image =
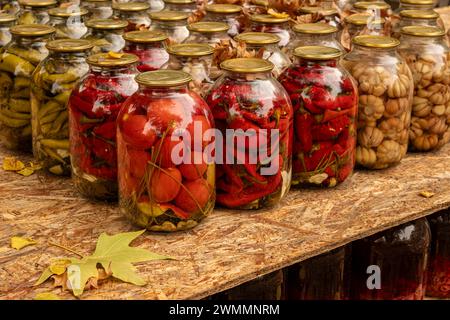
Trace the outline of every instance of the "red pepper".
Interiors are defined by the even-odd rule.
[[[346,116],[342,116],[331,120],[327,123],[314,125],[312,127],[312,135],[314,140],[319,141],[324,141],[336,138],[342,131],[346,127],[350,124],[350,119]]]
[[[227,164],[224,164],[220,166],[223,170],[226,178],[230,180],[229,182],[234,186],[236,190],[241,190],[236,192],[239,193],[244,187],[243,181],[241,179],[231,167]]]
[[[327,163],[331,164],[335,159],[335,157],[332,153],[333,149],[333,143],[329,141],[320,142],[317,146],[317,149],[308,156],[305,155],[304,158],[305,167],[303,171],[307,172],[314,171],[321,168]]]
[[[97,126],[93,129],[94,134],[108,140],[115,141],[116,133],[116,123],[111,121],[104,123]]]
[[[347,109],[339,111],[338,111],[327,109],[324,110],[323,116],[320,122],[324,123],[336,118],[353,113],[355,111],[351,109]]]
[[[169,203],[161,203],[159,205],[161,209],[165,210],[169,209],[173,211],[175,215],[182,219],[188,219],[190,215],[189,213],[183,210],[177,206],[173,204]]]
[[[301,151],[308,152],[311,150],[313,143],[313,137],[311,129],[313,125],[314,119],[311,115],[306,113],[302,114],[296,113],[295,116],[295,131],[297,140],[300,142],[299,145],[300,149],[294,149],[297,151]]]
[[[341,182],[345,180],[352,172],[354,165],[355,164],[351,161],[350,161],[338,170],[338,181]]]

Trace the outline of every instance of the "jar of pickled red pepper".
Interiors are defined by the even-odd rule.
[[[150,7],[150,3],[140,2],[128,2],[124,3],[118,3],[113,5],[114,13],[114,17],[121,20],[127,21],[128,25],[125,30],[126,32],[131,31],[148,29],[150,25],[150,19],[148,14]]]
[[[403,10],[428,10],[432,11],[436,5],[436,0],[400,0],[398,9],[396,11],[400,12]]]
[[[71,6],[69,7],[62,7],[50,9],[49,12],[50,20],[48,24],[55,27],[56,31],[55,35],[55,39],[79,39],[85,35],[87,31],[87,27],[85,26],[84,21],[88,13],[86,9],[75,6]]]
[[[356,130],[358,103],[358,94],[355,82],[346,70],[340,65],[339,60],[342,54],[340,50],[330,47],[309,46],[296,48],[294,52],[296,59],[293,65],[280,76],[279,80],[289,94],[294,108],[294,132],[292,185],[315,185],[333,187],[342,182],[351,175],[355,164]]]
[[[247,51],[251,52],[251,54],[258,57],[269,61],[273,63],[274,67],[272,71],[273,76],[276,78],[291,64],[289,57],[279,48],[279,44],[280,38],[276,34],[259,32],[245,32],[247,33],[242,33],[235,37],[236,41],[245,43]]]
[[[365,12],[372,14],[378,17],[387,17],[391,15],[392,13],[391,6],[387,3],[383,1],[363,1],[361,2],[357,2],[353,5],[354,9],[358,12],[364,13]]]
[[[325,7],[320,7],[322,6],[314,7],[303,7],[299,8],[299,12],[300,16],[305,15],[317,16],[322,17],[317,21],[314,22],[324,22],[332,26],[337,28],[339,33],[341,26],[341,20],[337,10],[330,5],[331,6]]]
[[[116,130],[116,120],[123,103],[130,96],[137,90],[138,86],[134,79],[138,72],[136,68],[138,57],[131,54],[102,53],[89,56],[86,60],[90,67],[89,73],[81,79],[72,91],[68,104],[69,114],[70,150],[72,175],[72,179],[77,190],[86,197],[101,200],[113,200],[117,198],[117,167]]]
[[[413,96],[411,125],[409,133],[409,148],[415,151],[429,151],[438,149],[450,141],[450,131],[448,118],[450,117],[450,51],[445,42],[445,31],[437,27],[419,26],[406,26],[401,31],[401,44],[399,48],[399,53],[406,61],[412,73],[414,81],[414,92]]]
[[[187,39],[189,35],[189,31],[187,27],[188,23],[187,21],[189,14],[185,12],[165,11],[153,12],[150,15],[152,22],[149,30],[156,31],[161,31],[165,33],[168,37],[170,44],[180,43]]]
[[[352,274],[351,285],[351,300],[422,300],[425,292],[426,280],[426,269],[430,246],[430,228],[426,219],[423,218],[374,235],[352,243],[352,261],[351,270]]]
[[[149,230],[168,232],[189,229],[195,226],[213,210],[215,198],[215,165],[208,150],[213,143],[207,134],[214,125],[213,117],[206,103],[195,93],[188,89],[188,84],[192,78],[186,72],[171,70],[148,71],[137,76],[136,80],[139,84],[139,89],[123,106],[118,118],[119,189],[120,199],[119,204],[121,211],[134,223]]]
[[[164,10],[174,11],[178,11],[191,13],[197,9],[197,2],[194,0],[163,0],[164,4]]]
[[[223,22],[201,21],[202,22],[192,23],[188,27],[190,34],[188,38],[183,43],[205,43],[209,45],[214,46],[218,44],[222,41],[231,41],[231,37],[228,35],[229,25]]]
[[[259,14],[255,15],[251,15],[250,18],[251,23],[250,27],[250,31],[256,32],[260,32],[276,34],[280,39],[278,46],[282,48],[286,47],[294,37],[289,25],[289,16],[283,17],[276,17],[271,15],[265,14]]]
[[[81,3],[81,7],[87,9],[89,12],[89,18],[92,19],[106,19],[111,18],[113,14],[112,5],[112,1],[110,0],[82,0]]]
[[[21,149],[27,151],[31,151],[31,115],[30,90],[32,73],[40,62],[48,55],[48,51],[46,47],[46,43],[55,32],[55,28],[44,25],[34,24],[32,25],[17,25],[10,28],[12,36],[12,41],[5,46],[0,54],[0,142],[9,149]]]
[[[292,139],[293,131],[292,122],[293,110],[288,94],[271,73],[274,66],[271,62],[256,58],[237,58],[224,61],[220,66],[225,72],[223,76],[217,80],[207,97],[207,101],[214,116],[216,126],[222,134],[224,143],[216,145],[216,155],[217,171],[216,175],[217,195],[217,203],[222,206],[230,208],[247,209],[256,209],[275,205],[286,195],[290,187],[291,174]]]
[[[375,16],[368,13],[360,13],[356,14],[353,14],[345,18],[345,22],[347,27],[348,35],[348,42],[351,46],[351,42],[354,37],[360,35],[381,35],[390,36],[386,32],[384,28],[385,23],[385,19],[380,17]]]
[[[33,75],[31,91],[33,153],[47,171],[57,175],[70,175],[69,132],[69,126],[67,104],[70,95],[78,80],[88,72],[89,68],[85,60],[92,46],[91,42],[87,40],[72,39],[52,40],[47,45],[49,55],[36,69]]]
[[[242,32],[244,27],[240,19],[240,16],[242,11],[242,7],[238,5],[230,4],[209,4],[205,6],[206,15],[203,21],[207,21],[226,22],[229,26],[228,34],[231,38]]]
[[[12,27],[15,23],[17,19],[16,15],[12,15],[7,13],[0,13],[0,49],[4,47],[6,44],[10,42],[11,38],[10,27]]]
[[[125,33],[123,37],[126,42],[123,50],[124,52],[133,54],[139,57],[139,61],[137,68],[140,72],[151,71],[160,69],[169,59],[169,55],[166,50],[165,45],[168,38],[163,32],[144,30],[142,31],[134,31]]]
[[[48,24],[49,20],[48,10],[57,6],[57,0],[22,0],[18,3],[20,3],[21,9],[18,17],[17,24]]]
[[[357,164],[363,167],[374,169],[386,168],[400,162],[405,155],[408,147],[408,134],[411,118],[412,96],[414,87],[411,72],[404,59],[398,55],[396,49],[400,43],[397,39],[384,36],[370,35],[363,35],[353,38],[353,50],[343,57],[343,65],[350,72],[357,82],[359,95],[358,130],[356,158]]]
[[[86,26],[88,27],[88,31],[82,38],[93,42],[94,46],[92,50],[92,54],[101,53],[106,53],[111,51],[116,52],[121,52],[125,45],[125,41],[123,37],[124,32],[129,22],[123,20],[109,19],[93,19],[86,22]]]
[[[401,29],[406,26],[428,26],[439,27],[439,14],[433,10],[403,10],[399,12],[400,20],[393,26],[392,31],[392,37],[399,39],[401,35]]]
[[[4,13],[5,13],[13,15],[17,15],[17,14],[20,10],[20,6],[18,1],[14,0],[0,0],[0,10]]]

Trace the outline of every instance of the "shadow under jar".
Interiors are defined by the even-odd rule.
[[[251,15],[250,18],[251,23],[250,27],[250,31],[256,32],[260,32],[276,34],[280,39],[278,46],[282,48],[286,47],[294,37],[289,25],[289,17],[282,17],[280,18],[272,16],[268,14],[259,14],[255,15]]]
[[[193,79],[186,72],[171,70],[159,70],[142,73],[135,78],[139,85],[139,90],[126,101],[118,117],[119,190],[120,198],[119,204],[121,212],[135,224],[151,231],[169,232],[190,229],[211,213],[214,207],[215,195],[215,165],[207,155],[206,148],[211,142],[204,133],[214,126],[214,121],[208,106],[197,94],[189,90],[187,85]]]
[[[230,4],[208,4],[205,8],[206,14],[204,18],[204,21],[226,22],[230,27],[228,31],[229,36],[233,37],[242,32],[244,27],[241,23],[240,18],[242,11],[242,7],[238,5]]]
[[[399,163],[406,154],[408,147],[408,142],[413,90],[413,80],[411,72],[404,59],[398,55],[396,49],[400,43],[397,39],[383,36],[368,35],[354,37],[352,51],[344,56],[342,63],[355,79],[358,86],[359,95],[358,128],[356,159],[357,165],[371,169],[383,169]]]
[[[87,9],[89,12],[89,19],[107,19],[111,18],[113,14],[112,5],[112,1],[110,0],[81,0],[81,7]]]
[[[163,0],[164,4],[164,9],[162,10],[177,11],[186,12],[190,13],[194,12],[197,8],[197,4],[196,0]]]
[[[393,27],[392,33],[392,37],[399,39],[401,35],[401,28],[408,26],[428,26],[439,27],[439,14],[433,10],[404,10],[400,12],[400,20]]]
[[[112,19],[94,19],[86,21],[86,25],[88,28],[88,32],[81,38],[92,41],[94,45],[92,50],[92,54],[100,53],[117,52],[121,52],[125,45],[125,40],[123,39],[123,35],[128,23],[127,21]]]
[[[114,17],[120,20],[127,21],[128,23],[125,32],[148,29],[150,25],[149,11],[150,7],[149,3],[141,2],[128,2],[126,3],[118,3],[113,5],[114,13]]]
[[[49,20],[48,10],[57,6],[57,0],[22,0],[18,3],[20,3],[21,9],[18,14],[19,14],[17,24],[48,24]]]
[[[222,41],[231,41],[231,38],[228,34],[229,27],[226,23],[220,22],[204,21],[193,23],[188,26],[190,33],[189,37],[183,43],[205,43],[214,47]]]
[[[89,73],[80,80],[77,86],[73,89],[68,103],[69,115],[70,150],[72,174],[72,178],[75,188],[85,197],[100,200],[117,200],[117,159],[116,136],[116,120],[123,103],[130,96],[137,90],[138,86],[134,79],[138,72],[136,66],[139,57],[129,54],[124,54],[119,57],[101,53],[100,54],[90,55],[86,60],[90,67]]]
[[[70,175],[69,130],[67,103],[71,92],[78,80],[88,72],[89,68],[85,60],[93,45],[87,40],[65,39],[50,41],[47,45],[49,55],[36,69],[33,75],[31,90],[33,153],[36,159],[40,161],[44,169],[56,175]]]
[[[15,25],[15,23],[17,19],[17,17],[13,15],[5,13],[0,13],[0,50],[7,44],[11,41],[12,37],[10,32],[10,28]]]
[[[85,35],[87,31],[87,27],[85,26],[84,21],[88,13],[87,9],[76,7],[71,7],[62,7],[50,9],[49,12],[50,20],[48,24],[55,27],[56,31],[55,35],[55,39],[79,39]]]
[[[366,13],[361,13],[357,14],[353,14],[345,18],[345,22],[347,27],[343,32],[341,38],[341,42],[344,47],[350,52],[351,46],[351,42],[354,37],[361,35],[382,35],[389,36],[388,32],[384,29],[385,23],[385,19]]]
[[[152,22],[150,26],[149,30],[156,31],[160,31],[165,33],[168,37],[169,43],[172,44],[181,43],[189,37],[189,31],[187,27],[189,14],[185,12],[165,11],[161,11],[159,12],[151,12],[150,17]]]
[[[276,205],[289,191],[291,180],[292,134],[293,136],[292,119],[293,110],[288,95],[284,89],[272,75],[273,64],[266,60],[255,58],[237,58],[222,62],[220,68],[226,72],[217,80],[206,99],[213,113],[216,126],[223,135],[223,143],[218,144],[216,151],[217,175],[217,203],[224,207],[240,209],[257,209]],[[232,129],[233,135],[226,134],[226,129]]]

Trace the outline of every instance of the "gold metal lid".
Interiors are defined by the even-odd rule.
[[[359,35],[361,36],[356,36],[352,41],[354,44],[366,47],[375,48],[393,48],[397,47],[400,43],[400,41],[394,38],[388,37],[389,36],[371,35]]]
[[[399,14],[401,18],[420,19],[437,19],[439,16],[439,14],[433,10],[401,10]]]
[[[20,25],[12,26],[10,29],[11,34],[20,36],[29,37],[37,37],[42,36],[49,35],[57,31],[54,27],[53,27],[41,24],[23,24],[25,25]]]
[[[48,11],[49,16],[62,17],[66,17],[83,16],[88,14],[89,13],[87,9],[78,7],[60,7],[56,8],[53,8]]]
[[[214,48],[209,45],[205,44],[185,43],[187,44],[176,44],[172,45],[167,48],[167,52],[170,54],[178,56],[193,57],[201,56],[210,55],[214,53]]]
[[[361,2],[357,2],[353,5],[355,9],[361,9],[365,10],[370,9],[374,9],[383,10],[390,9],[391,7],[389,4],[383,1],[363,1]]]
[[[136,63],[140,60],[136,55],[125,53],[100,53],[91,55],[85,60],[89,65],[103,67],[120,67]]]
[[[311,7],[303,7],[299,9],[300,14],[301,13],[308,14],[312,14],[320,12],[323,16],[327,16],[334,15],[338,13],[336,9],[332,8]]]
[[[268,0],[250,0],[250,4],[256,5],[257,6],[268,7],[269,5],[269,4]]]
[[[435,0],[400,0],[400,3],[404,4],[419,5],[434,5]]]
[[[164,3],[173,4],[193,4],[197,2],[194,0],[163,0]]]
[[[111,2],[111,0],[81,0],[84,2]]]
[[[55,40],[48,42],[46,46],[48,50],[54,51],[57,52],[81,52],[86,51],[92,48],[93,46],[92,42],[87,40],[77,39],[62,39],[58,40]]]
[[[233,38],[237,41],[241,41],[247,44],[254,45],[275,44],[281,41],[280,37],[275,34],[270,33],[258,32],[246,32],[238,35]]]
[[[217,22],[201,21],[203,22],[198,22],[188,25],[188,29],[191,31],[203,33],[221,32],[225,32],[229,30],[229,25],[225,23],[221,22]]]
[[[32,7],[43,7],[52,6],[57,4],[57,1],[55,0],[21,0],[19,1],[20,5]]]
[[[339,58],[342,54],[341,50],[335,48],[323,46],[301,46],[303,47],[298,47],[293,51],[294,56],[308,60],[330,60]]]
[[[255,58],[235,58],[233,59],[226,60],[220,64],[220,68],[224,70],[239,73],[251,73],[270,72],[274,67],[273,63],[269,61],[263,59]]]
[[[312,34],[330,34],[334,33],[338,31],[336,27],[329,25],[325,23],[319,23],[313,23],[297,24],[293,26],[293,31],[297,33]]]
[[[167,39],[169,37],[164,33],[159,31],[155,31],[143,30],[141,31],[134,31],[128,32],[123,35],[124,40],[134,43],[146,43],[161,42]]]
[[[285,17],[278,17],[268,14],[255,14],[250,16],[250,20],[253,22],[262,23],[269,23],[271,24],[284,23],[289,21],[289,16]]]
[[[238,5],[228,4],[210,4],[205,7],[206,12],[219,13],[227,14],[228,13],[238,13],[242,11],[242,7]]]
[[[177,70],[158,70],[154,71],[150,71],[141,73],[135,77],[136,82],[141,85],[152,87],[173,87],[178,86],[189,83],[192,79],[191,75],[185,72]]]
[[[154,12],[150,13],[150,17],[152,20],[163,21],[172,21],[187,20],[189,16],[189,13],[185,12],[177,11],[172,11],[166,10],[168,11],[164,11]]]
[[[401,29],[401,33],[407,35],[411,36],[426,37],[440,37],[445,35],[445,31],[442,29],[438,27],[428,26],[406,26]]]
[[[87,27],[95,29],[110,30],[119,29],[123,29],[127,27],[128,23],[128,22],[124,20],[110,19],[92,19],[90,20],[89,20],[85,23]]]
[[[353,14],[346,17],[345,20],[346,23],[354,25],[360,25],[375,24],[380,25],[385,23],[385,19],[383,18],[375,17],[375,16],[368,13],[356,13],[358,14]]]
[[[145,11],[149,9],[150,9],[150,4],[146,2],[128,2],[124,3],[119,3],[113,4],[112,8],[119,11],[130,12],[134,12]]]
[[[15,15],[13,15],[5,13],[0,13],[0,23],[3,23],[12,22],[18,19],[17,18]]]

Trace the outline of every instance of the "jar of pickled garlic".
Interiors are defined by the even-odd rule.
[[[121,20],[127,21],[128,25],[125,30],[126,32],[130,31],[143,30],[147,29],[150,25],[150,21],[149,14],[150,4],[145,2],[128,2],[124,3],[118,3],[113,5],[114,13],[114,17]]]
[[[86,22],[86,26],[88,27],[88,32],[81,38],[89,40],[93,42],[94,46],[92,50],[92,54],[101,53],[106,53],[111,51],[116,52],[121,52],[125,45],[125,41],[123,37],[124,32],[129,22],[123,20],[109,19],[93,19]]]
[[[163,10],[164,8],[164,4],[163,0],[136,0],[134,1],[141,2],[148,2],[150,5],[150,12],[158,12]]]
[[[164,4],[164,10],[193,13],[197,8],[197,2],[194,0],[163,0]]]
[[[75,187],[83,196],[100,200],[117,200],[117,167],[116,130],[116,120],[123,103],[130,96],[137,90],[138,86],[134,79],[138,72],[136,68],[138,57],[132,54],[100,53],[94,55],[90,55],[86,60],[90,67],[89,73],[80,80],[77,86],[73,89],[68,102],[69,116],[70,150],[72,177]]]
[[[312,17],[320,17],[319,20],[313,19],[314,22],[324,22],[330,25],[336,27],[340,32],[341,24],[341,20],[339,15],[336,9],[330,6],[328,7],[323,7],[317,6],[319,7],[302,7],[298,10],[300,17],[308,15]],[[302,17],[305,18],[307,17]]]
[[[18,16],[17,24],[48,24],[49,20],[48,10],[57,6],[57,0],[21,0],[20,3],[21,9]]]
[[[438,13],[433,10],[404,10],[399,12],[400,19],[392,28],[392,37],[399,39],[401,35],[401,29],[406,26],[429,26],[438,27],[440,18]]]
[[[397,39],[384,36],[368,35],[362,35],[354,38],[352,51],[343,57],[343,65],[350,72],[357,82],[359,95],[358,130],[356,160],[358,165],[372,169],[380,169],[389,167],[400,162],[405,155],[408,147],[408,132],[410,124],[413,88],[413,78],[405,60],[398,55],[396,49],[400,43]]]
[[[14,0],[0,0],[0,10],[4,13],[10,14],[12,15],[16,15],[18,14],[20,10],[20,6],[18,1]]]
[[[89,68],[85,60],[92,46],[91,42],[87,40],[72,39],[52,40],[47,45],[49,55],[36,69],[33,75],[31,89],[31,96],[33,151],[35,158],[39,160],[43,168],[56,175],[70,175],[69,132],[69,126],[67,104],[70,95],[78,80],[88,72]]]
[[[244,27],[242,22],[240,18],[242,11],[242,7],[238,5],[230,4],[209,4],[205,6],[206,15],[203,21],[207,21],[226,22],[229,26],[228,34],[231,38],[242,32]]]
[[[345,30],[341,38],[342,45],[348,50],[352,49],[351,48],[351,42],[354,37],[360,35],[382,35],[389,36],[384,28],[385,22],[385,18],[378,17],[368,13],[359,13],[350,15],[345,18],[345,22],[347,27],[346,30],[348,34],[345,34]]]
[[[276,78],[291,64],[289,57],[279,48],[279,44],[280,38],[276,34],[259,32],[245,32],[247,33],[242,33],[235,37],[236,41],[245,43],[245,48],[251,55],[255,57],[264,59],[269,61],[273,63],[274,67],[272,71],[273,76]]]
[[[89,12],[89,18],[92,19],[106,19],[111,18],[113,14],[112,5],[112,1],[110,0],[82,0],[81,2],[81,6],[82,8],[86,8]]]
[[[411,123],[409,134],[409,146],[412,151],[429,151],[438,149],[450,141],[450,51],[444,41],[445,31],[437,27],[419,26],[406,26],[401,31],[401,44],[398,51],[406,61],[412,73],[414,81],[414,88]]]
[[[168,38],[163,32],[144,30],[142,31],[134,31],[125,33],[123,37],[126,42],[123,50],[124,52],[133,54],[139,57],[139,62],[136,68],[141,72],[158,70],[168,61],[169,55],[166,50],[165,45]]]
[[[7,13],[0,13],[0,49],[4,47],[6,44],[10,42],[11,38],[10,27],[12,27],[15,23],[17,19],[16,15],[12,15]]]
[[[276,34],[280,39],[278,46],[281,48],[286,47],[294,37],[289,25],[289,16],[287,15],[284,17],[277,17],[267,14],[259,14],[255,15],[251,15],[250,18],[251,23],[250,27],[250,31],[256,32],[260,32]]]
[[[351,270],[352,274],[350,294],[352,300],[422,300],[424,296],[426,283],[426,269],[430,246],[430,228],[426,219],[423,218],[374,235],[352,243],[352,259]]]
[[[342,182],[351,175],[355,164],[356,130],[358,103],[358,96],[356,84],[350,75],[339,63],[342,52],[336,48],[315,46],[297,47],[294,52],[296,59],[293,65],[280,76],[279,80],[289,94],[294,108],[294,132],[292,185],[309,185],[333,187]]]
[[[185,72],[172,70],[159,70],[142,73],[135,78],[140,88],[123,106],[118,118],[119,193],[120,197],[119,205],[122,212],[134,223],[149,230],[168,232],[189,229],[197,225],[201,220],[212,212],[215,200],[215,165],[208,150],[214,143],[207,134],[214,125],[214,120],[207,104],[194,92],[188,89],[188,83],[193,79]]]
[[[187,27],[188,23],[187,21],[189,14],[185,12],[166,11],[164,10],[159,12],[151,12],[150,17],[152,22],[149,30],[156,31],[161,31],[165,33],[168,37],[169,42],[172,44],[177,43],[181,43],[189,37],[189,31]]]
[[[231,41],[231,37],[228,35],[229,25],[223,22],[201,21],[202,22],[191,23],[188,27],[190,34],[188,38],[183,43],[205,43],[209,45],[214,46],[225,40],[227,41]]]
[[[436,5],[436,0],[400,0],[398,9],[396,11],[400,12],[403,10],[428,10],[432,11]]]
[[[290,187],[291,179],[292,138],[293,134],[292,120],[293,112],[291,103],[287,92],[272,75],[273,64],[266,60],[255,58],[237,58],[224,61],[219,67],[226,72],[215,83],[207,97],[207,101],[214,116],[216,126],[220,131],[224,141],[216,147],[217,178],[216,178],[217,196],[216,200],[219,205],[230,208],[247,209],[256,209],[275,205],[286,195]]]
[[[387,3],[383,1],[363,1],[361,2],[356,2],[353,6],[356,11],[362,13],[366,12],[374,15],[378,17],[387,17],[391,15],[392,15],[392,13],[391,6]]]
[[[55,28],[45,25],[34,24],[32,25],[17,25],[10,28],[12,39],[2,50],[0,55],[0,141],[7,149],[21,149],[27,151],[31,151],[32,142],[30,91],[32,73],[40,62],[48,55],[48,51],[46,47],[46,43],[55,32]]]
[[[88,13],[86,9],[75,6],[71,6],[69,7],[61,7],[50,9],[49,12],[50,20],[48,24],[55,27],[56,31],[55,35],[55,39],[79,39],[85,35],[87,31],[87,27],[85,26],[84,21]]]

